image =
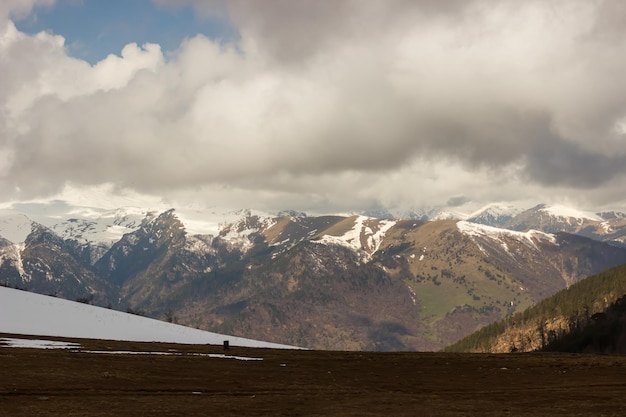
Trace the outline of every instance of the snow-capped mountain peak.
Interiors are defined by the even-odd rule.
[[[56,233],[65,239],[70,239],[75,240],[82,244],[87,243],[101,243],[110,244],[119,240],[124,234],[133,232],[138,229],[145,220],[153,217],[157,214],[149,210],[126,207],[113,210],[98,210],[90,208],[76,208],[68,213],[71,217],[59,221],[59,219],[42,219],[42,223],[46,225]]]
[[[510,220],[523,211],[523,209],[513,205],[502,203],[492,203],[481,208],[472,213],[468,216],[467,221],[493,226],[503,226]]]
[[[521,231],[531,229],[535,229],[550,233],[560,232],[579,233],[583,230],[590,227],[595,227],[604,220],[596,214],[560,205],[551,205],[541,204],[524,211],[517,215],[504,225],[504,227]]]
[[[595,221],[600,221],[604,219],[596,214],[591,212],[587,212],[561,205],[541,205],[537,207],[539,211],[548,214],[555,217],[567,219],[575,219],[580,222],[584,221],[585,219]]]

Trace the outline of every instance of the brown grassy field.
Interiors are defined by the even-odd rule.
[[[426,353],[384,353],[268,350],[233,347],[225,354],[264,359],[259,361],[245,361],[194,355],[200,353],[224,353],[219,346],[186,345],[80,340],[82,350],[115,351],[168,352],[174,355],[97,354],[71,350],[50,350],[0,347],[0,416],[11,416],[278,416],[626,416],[626,357],[564,354],[509,354],[505,355]]]

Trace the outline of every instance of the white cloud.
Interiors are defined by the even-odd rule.
[[[202,36],[189,37],[171,56],[164,57],[158,44],[127,45],[118,56],[112,55],[92,66],[68,55],[62,37],[46,33],[28,37],[9,22],[0,37],[0,192],[15,199],[57,193],[68,184],[90,186],[105,184],[174,199],[226,200],[263,209],[299,208],[317,211],[348,211],[378,204],[400,207],[435,204],[459,195],[470,200],[577,198],[586,203],[610,204],[612,194],[626,178],[626,143],[619,129],[626,113],[626,85],[620,81],[626,70],[626,44],[621,37],[626,8],[621,2],[554,1],[353,2],[265,1],[175,1],[159,0],[161,4],[193,4],[200,12],[226,15],[240,31],[239,43],[221,45]]]

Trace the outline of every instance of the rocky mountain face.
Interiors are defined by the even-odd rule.
[[[323,349],[404,350],[436,350],[467,335],[479,328],[527,307],[586,276],[626,262],[626,249],[569,233],[519,232],[467,222],[380,219],[363,216],[331,216],[309,217],[291,212],[279,217],[266,217],[243,212],[238,219],[222,226],[217,235],[191,235],[174,210],[157,214],[150,214],[106,248],[104,254],[94,257],[88,242],[60,236],[52,230],[35,223],[23,244],[0,239],[0,283],[71,299],[82,299],[208,330],[293,345]]]
[[[34,223],[31,231],[23,245],[8,244],[6,240],[0,244],[0,281],[7,285],[16,285],[39,293],[58,296],[64,298],[98,303],[103,304],[111,299],[116,293],[113,285],[99,276],[81,256],[73,241],[65,241],[49,229]]]

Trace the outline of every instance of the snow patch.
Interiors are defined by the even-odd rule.
[[[253,244],[250,239],[250,235],[268,229],[276,223],[275,219],[268,217],[255,217],[251,224],[248,210],[246,217],[239,219],[239,221],[226,225],[221,225],[221,230],[220,237],[229,242],[240,247],[244,252],[251,248]]]
[[[417,297],[415,292],[411,286],[407,285],[408,288],[410,293],[410,297],[414,305],[418,304],[417,303],[416,297]]]
[[[150,351],[109,351],[87,350],[79,350],[78,353],[101,354],[133,355],[152,355],[175,356],[197,356],[213,358],[227,359],[231,359],[245,361],[262,361],[264,358],[254,357],[249,357],[219,354],[197,353],[190,353],[172,352]]]
[[[556,217],[569,218],[574,218],[581,222],[586,219],[596,221],[602,221],[603,219],[595,213],[581,211],[570,207],[559,205],[551,205],[542,207],[542,208],[538,210]]]
[[[323,244],[333,244],[347,247],[358,253],[362,253],[362,261],[368,261],[374,253],[378,250],[386,234],[397,222],[393,220],[382,220],[360,215],[355,218],[354,226],[343,235],[341,236],[324,235],[317,242]],[[375,224],[375,232],[372,228],[371,224]],[[366,221],[369,225],[365,225]]]
[[[72,349],[77,353],[100,354],[131,355],[154,355],[177,356],[199,356],[213,358],[241,360],[242,361],[262,361],[264,358],[256,357],[250,357],[210,353],[185,353],[174,351],[163,352],[161,351],[126,351],[118,350],[114,351],[108,350],[85,350],[81,349],[81,345],[77,343],[69,342],[34,339],[4,338],[0,338],[0,347],[19,348],[50,349]]]
[[[601,225],[599,225],[602,229],[604,234],[610,234],[614,232],[614,230],[611,225],[609,221],[605,221],[599,224]]]
[[[556,239],[555,235],[535,230],[530,230],[526,232],[520,232],[464,221],[458,221],[457,226],[458,230],[462,233],[473,238],[479,237],[493,239],[500,243],[505,251],[510,254],[508,246],[502,239],[506,237],[531,244],[532,246],[536,247],[535,240],[546,240],[556,245]],[[479,248],[484,254],[486,251],[479,244]]]
[[[215,252],[215,250],[211,247],[210,243],[212,238],[209,237],[208,239],[198,238],[196,234],[196,236],[191,236],[186,238],[185,245],[185,250],[191,253],[198,255],[202,255]]]
[[[112,244],[120,240],[125,234],[133,232],[140,228],[145,218],[154,219],[156,212],[132,207],[119,208],[114,210],[103,210],[85,207],[77,207],[63,215],[64,220],[59,222],[59,218],[48,218],[40,217],[35,220],[48,227],[64,239],[73,239],[83,244],[93,242]]]
[[[4,248],[0,253],[0,265],[6,261],[7,262],[16,269],[20,277],[27,282],[32,278],[26,274],[23,268],[23,263],[21,255],[24,249],[25,245],[24,243],[14,243]]]
[[[35,339],[2,338],[0,340],[0,346],[10,347],[25,348],[48,349],[62,349],[79,348],[80,345],[76,343],[55,341]]]

